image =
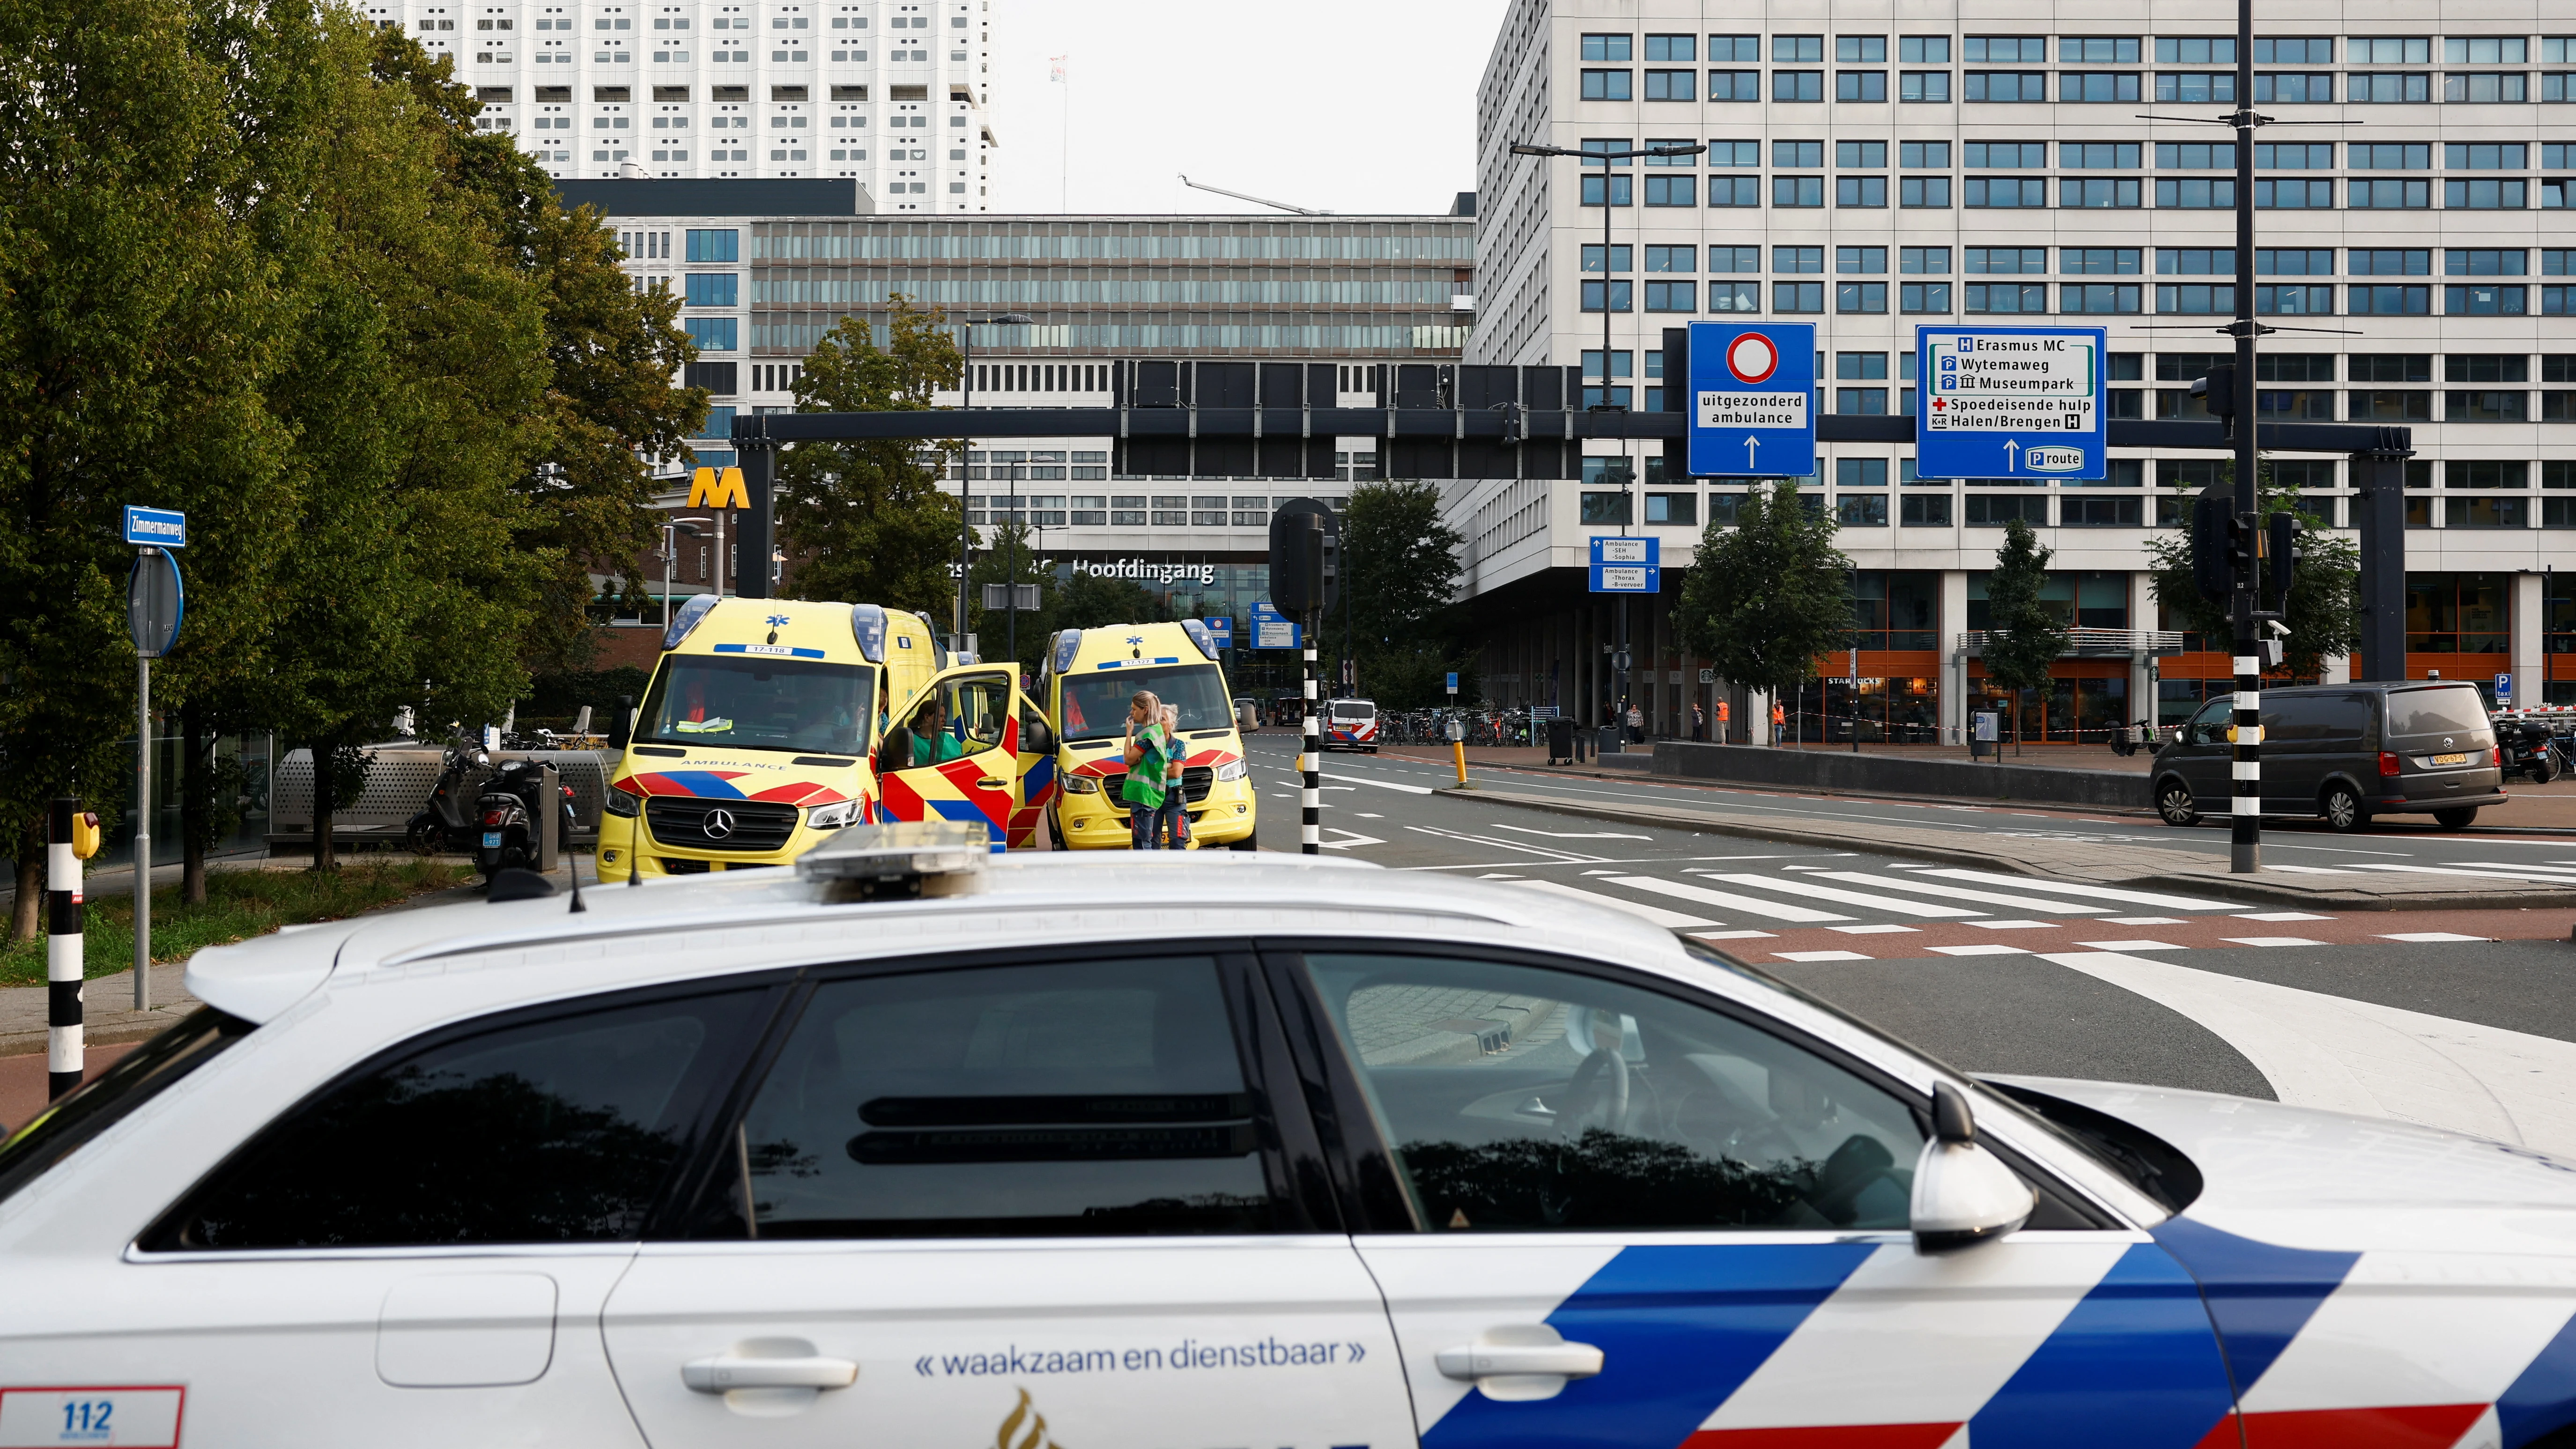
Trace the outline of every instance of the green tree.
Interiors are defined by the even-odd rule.
[[[962,454],[963,443],[954,439],[929,445],[901,439],[838,443],[803,443],[781,454],[776,509],[790,558],[786,591],[791,597],[836,599],[925,612],[943,624],[952,617],[956,587],[952,572],[963,520],[959,500],[937,488],[939,461]],[[847,316],[817,343],[796,386],[799,411],[861,412],[929,409],[937,390],[959,385],[962,359],[940,310],[916,308],[908,297],[897,293],[886,347],[878,348],[868,319]]]
[[[1034,676],[1054,628],[1062,591],[1050,571],[1042,572],[1028,525],[1004,522],[985,531],[984,548],[970,569],[970,630],[977,633],[981,652],[986,659],[1016,658],[1023,671]],[[984,607],[983,586],[1008,584],[1036,585],[1039,600],[1036,609],[1011,610]]]
[[[2298,515],[2297,552],[2284,623],[2289,630],[2283,667],[2275,677],[2319,678],[2329,660],[2349,655],[2360,644],[2359,551],[2353,542],[2333,536],[2295,487],[2277,485],[2268,463],[2258,469],[2259,519],[2284,510]],[[2225,603],[2211,601],[2200,593],[2195,580],[2187,509],[2175,530],[2150,539],[2147,547],[2154,562],[2150,577],[2152,593],[2169,617],[2187,631],[2201,633],[2222,650],[2232,648],[2234,626]]]
[[[1341,520],[1348,604],[1327,612],[1318,647],[1327,672],[1346,650],[1355,659],[1360,688],[1384,709],[1425,708],[1449,703],[1444,676],[1453,670],[1461,673],[1460,701],[1472,701],[1481,691],[1473,682],[1473,651],[1465,643],[1466,611],[1454,601],[1465,539],[1441,517],[1439,487],[1430,482],[1376,481],[1356,485]]]
[[[1686,647],[1711,661],[1721,677],[1778,699],[1791,697],[1815,672],[1816,657],[1848,645],[1855,618],[1848,586],[1849,560],[1833,546],[1838,525],[1821,511],[1805,508],[1796,480],[1783,479],[1766,491],[1757,487],[1742,500],[1735,528],[1709,523],[1674,608],[1676,631]]]
[[[2069,648],[2067,620],[2042,599],[2053,551],[2039,545],[2030,524],[2018,518],[2008,521],[2005,541],[1986,580],[1989,622],[1982,654],[1988,678],[2014,692],[2016,721],[2014,735],[2018,749],[2022,691],[2046,685],[2055,660]]]
[[[1058,594],[1055,628],[1097,628],[1115,624],[1169,622],[1173,615],[1164,597],[1132,580],[1077,572]]]

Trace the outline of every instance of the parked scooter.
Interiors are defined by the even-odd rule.
[[[479,829],[475,812],[473,777],[489,764],[481,744],[460,731],[453,734],[444,751],[441,771],[428,801],[406,826],[406,842],[416,854],[467,853],[476,850]]]
[[[2141,719],[2125,726],[2115,726],[2110,732],[2109,746],[2115,754],[2125,758],[2132,756],[2146,743],[2155,739],[2155,726],[2149,721]]]
[[[558,785],[556,800],[544,802],[544,767],[535,761],[520,760],[506,763],[483,790],[477,801],[478,835],[475,854],[477,868],[488,883],[500,870],[511,868],[535,870],[539,864],[538,811],[550,805],[558,811],[558,842],[569,842],[576,820],[571,787]]]
[[[2534,784],[2547,784],[2561,772],[2562,764],[2548,726],[2543,721],[2528,719],[2500,719],[2494,722],[2503,778],[2509,779],[2518,774],[2526,774]]]

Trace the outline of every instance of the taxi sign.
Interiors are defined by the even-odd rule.
[[[1590,593],[1654,593],[1660,590],[1660,540],[1652,537],[1597,537],[1590,540]]]
[[[2096,327],[1917,327],[1920,398],[1917,421],[1917,476],[1929,479],[1974,478],[2101,480],[2107,475],[2103,399],[2105,330]]]
[[[1814,395],[1816,329],[1814,324],[1756,324],[1691,322],[1687,331],[1690,402],[1687,461],[1691,475],[1809,476],[1817,472]]]

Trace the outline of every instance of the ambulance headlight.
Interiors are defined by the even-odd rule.
[[[1214,773],[1215,780],[1222,782],[1240,781],[1248,775],[1248,762],[1241,760],[1237,760],[1217,766]]]
[[[861,823],[858,800],[845,800],[809,808],[807,815],[807,825],[817,829],[838,829]]]
[[[1084,776],[1068,776],[1063,779],[1063,787],[1067,794],[1098,794],[1100,787],[1100,782],[1096,777]]]

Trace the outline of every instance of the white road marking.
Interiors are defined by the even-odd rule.
[[[1656,925],[1670,929],[1721,924],[1705,918],[1584,890],[1558,882],[1532,879],[1523,882],[1525,887],[1573,897],[1640,917]]]
[[[1703,904],[1792,923],[1815,924],[1851,921],[1850,917],[1769,900],[1714,890],[1683,883],[1642,876],[1613,877],[1615,883]]]
[[[1724,930],[1718,931],[1692,932],[1688,933],[1696,939],[1708,941],[1717,941],[1777,938],[1775,933],[1756,930]]]
[[[1826,927],[1836,933],[1851,935],[1919,933],[1921,928],[1889,923]]]
[[[1777,959],[1798,962],[1820,962],[1866,960],[1875,959],[1862,953],[1847,951],[1826,950],[1822,951],[1800,951],[1772,953]]]
[[[1345,773],[1336,777],[1364,784],[1419,795],[1429,795],[1436,792],[1428,787],[1376,779],[1363,775]],[[1350,788],[1345,785],[1327,788]]]
[[[2021,919],[1985,919],[1974,922],[1977,930],[2033,929],[2059,929],[2062,923],[2056,922]],[[2084,924],[2096,924],[2093,922],[2084,922]]]
[[[2088,948],[2105,951],[2122,952],[2172,950],[2184,950],[2189,948],[2179,945],[2149,940],[2121,940],[2117,941],[2083,941],[2075,944]]]
[[[2569,878],[2563,874],[2543,873],[2526,870],[2471,869],[2373,863],[2362,868],[2373,870],[2409,873],[2435,874],[2480,879],[2510,879],[2569,884]]]
[[[2207,1028],[2248,1059],[2284,1104],[2374,1115],[2482,1136],[2562,1155],[2576,1154],[2576,1043],[2283,986],[2119,952],[2048,953],[2044,958],[2157,1002]]]
[[[1822,878],[1863,885],[1887,888],[1950,899],[2041,910],[2064,914],[2089,914],[2101,912],[2112,908],[2023,895],[1977,890],[1920,879],[1875,876],[1858,872],[1824,872]]]
[[[2336,919],[2331,916],[2289,911],[2277,912],[2237,913],[2232,917],[2237,919],[2273,923],[2329,920]]]
[[[1986,956],[2031,954],[2027,949],[1998,943],[1981,943],[1977,944],[1946,946],[1934,946],[1927,948],[1933,953],[1948,956]]]
[[[1651,840],[1651,836],[1611,832],[1557,832],[1490,822],[1487,828],[1560,839],[1616,839],[1645,841]]]
[[[1510,874],[1490,872],[1476,877],[1480,879],[1493,879],[1510,880],[1525,879],[1525,877]]]
[[[2442,932],[2385,933],[2380,938],[2398,942],[2420,944],[2480,942],[2495,939],[2470,935]]]
[[[1321,849],[1346,849],[1359,846],[1387,843],[1381,838],[1368,836],[1336,827],[1320,827],[1326,832],[1346,837],[1345,839],[1319,841]]]
[[[2344,868],[2326,868],[2273,863],[2267,865],[2266,869],[2293,873],[2313,875],[2347,875],[2354,874],[2355,870]]]
[[[2132,926],[2149,926],[2179,924],[2185,923],[2182,918],[2162,916],[2125,916],[2123,917],[2104,917],[2102,923]]]
[[[1929,873],[1937,876],[1976,884],[2040,890],[2082,898],[2121,901],[2170,909],[2225,911],[2231,903],[2176,895],[2051,881],[2043,883],[2030,878],[1958,868],[1944,867]]]
[[[1536,856],[1561,863],[1589,863],[1599,861],[1600,857],[1510,841],[1494,840],[1430,826],[1406,825],[1406,830]]]
[[[1366,812],[1356,812],[1357,818],[1380,819],[1384,818],[1381,814]]]
[[[2313,939],[2293,937],[2247,937],[2243,938],[2222,938],[2230,943],[2253,947],[2312,947],[2327,944]]]
[[[1987,913],[1962,907],[1935,905],[1817,885],[1807,881],[1791,882],[1749,873],[1694,872],[1707,878],[1756,888],[1773,889],[1792,889],[1801,898],[1814,898],[1930,919],[1955,919],[1976,917]]]

